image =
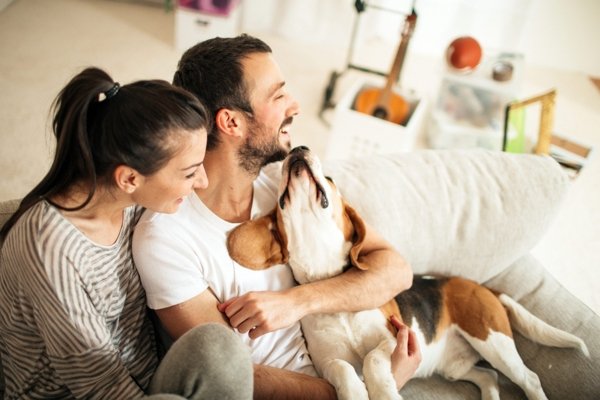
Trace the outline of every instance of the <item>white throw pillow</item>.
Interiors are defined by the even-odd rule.
[[[425,150],[414,152],[324,162],[324,171],[336,181],[345,199],[360,212],[365,220],[394,245],[411,265],[415,273],[438,273],[448,275],[460,275],[482,282],[492,278],[530,250],[536,244],[551,222],[569,185],[569,179],[557,163],[549,157],[512,154],[482,150]]]

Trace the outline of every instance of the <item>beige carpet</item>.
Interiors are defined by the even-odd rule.
[[[133,2],[97,0],[15,0],[0,13],[0,201],[22,196],[42,177],[49,165],[53,142],[48,129],[48,113],[51,102],[67,81],[84,67],[92,65],[104,68],[117,80],[123,83],[145,78],[159,78],[170,80],[180,54],[174,47],[174,16],[159,7]],[[600,311],[600,160],[592,154],[592,160],[575,181],[561,213],[545,237],[535,250],[535,254],[562,283],[596,311]],[[288,41],[276,36],[254,32],[271,44],[290,85],[290,89],[302,106],[302,113],[293,127],[294,144],[307,144],[320,155],[324,154],[329,137],[328,127],[317,116],[326,82],[331,71],[343,69],[347,54],[345,44],[330,45]],[[555,127],[557,132],[595,146],[597,152],[600,145],[600,94],[584,73],[528,68],[525,75],[525,93],[533,96],[555,86],[558,90]],[[438,61],[411,55],[404,68],[403,77],[427,96],[433,93],[440,70]],[[340,84],[338,91],[347,86],[353,75],[348,73]],[[389,63],[387,59],[380,63],[385,71]]]

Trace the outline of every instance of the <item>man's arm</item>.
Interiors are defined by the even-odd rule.
[[[254,399],[280,399],[315,400],[336,399],[335,389],[325,380],[286,370],[255,364],[254,369]],[[202,293],[186,302],[156,311],[161,323],[174,340],[178,338],[192,328],[200,324],[212,322],[221,323],[229,326],[224,316],[217,309],[218,302],[214,295],[207,289]]]
[[[250,292],[239,297],[231,299],[218,307],[226,314],[232,326],[242,333],[249,332],[250,338],[256,338],[266,333],[289,326],[306,315],[316,313],[330,313],[348,311],[358,311],[379,307],[412,285],[412,269],[394,247],[367,225],[367,234],[358,260],[369,266],[369,270],[360,270],[354,267],[344,273],[332,278],[298,286],[279,292]]]
[[[209,289],[186,301],[166,308],[154,310],[159,318],[162,325],[173,340],[177,340],[181,336],[189,330],[199,325],[213,322],[223,324],[229,326],[225,316],[217,310],[218,301]]]
[[[364,245],[358,259],[362,264],[370,266],[366,271],[353,267],[344,273],[330,279],[307,284],[293,288],[299,292],[295,295],[306,305],[305,313],[329,313],[345,311],[359,311],[380,307],[401,292],[411,287],[413,276],[412,269],[400,254],[395,250],[391,244],[378,234],[372,228],[368,227]]]
[[[312,377],[304,374],[262,365],[254,364],[254,399],[303,400],[332,399],[337,399],[336,391],[332,385],[324,379]]]

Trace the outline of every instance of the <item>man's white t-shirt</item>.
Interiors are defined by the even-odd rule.
[[[163,309],[186,301],[210,289],[218,300],[222,302],[250,291],[277,291],[289,288],[295,285],[291,269],[286,265],[279,265],[260,271],[254,271],[241,266],[231,259],[226,248],[227,233],[238,225],[221,219],[205,206],[196,194],[186,197],[175,214],[163,214],[146,211],[136,226],[133,241],[133,252],[136,265],[146,292],[148,306],[153,309]],[[251,347],[253,362],[304,373],[316,376],[301,332],[300,323],[296,322],[290,327],[266,334],[254,340],[250,339],[247,334],[240,334],[241,339]],[[266,214],[275,207],[280,174],[279,164],[264,169],[254,183],[254,194],[251,214],[253,219]]]

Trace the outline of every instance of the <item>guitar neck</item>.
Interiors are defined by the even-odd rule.
[[[403,39],[399,47],[396,55],[391,69],[386,81],[385,90],[390,90],[399,80],[405,57],[408,46],[408,40]]]
[[[401,37],[401,40],[397,51],[385,85],[379,98],[378,105],[385,106],[388,102],[394,85],[399,79],[409,42],[413,32],[417,16],[413,7],[412,12],[406,17]]]

